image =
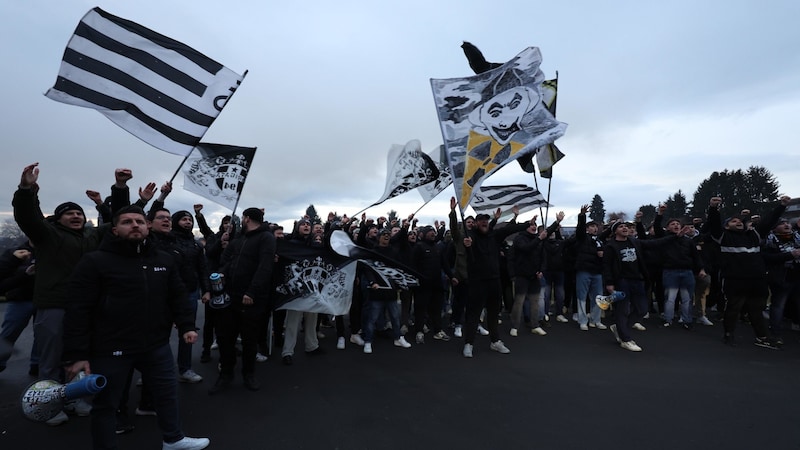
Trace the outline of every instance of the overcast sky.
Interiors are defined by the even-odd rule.
[[[182,157],[160,151],[127,133],[97,112],[48,100],[43,94],[55,81],[64,49],[80,18],[95,5],[185,43],[239,73],[250,70],[241,86],[202,141],[259,148],[241,198],[239,211],[251,206],[266,208],[266,220],[289,225],[313,203],[323,219],[329,210],[351,215],[376,201],[384,191],[387,153],[391,145],[419,139],[427,152],[443,142],[428,80],[472,75],[460,46],[465,39],[479,47],[490,62],[505,62],[530,45],[541,48],[545,77],[560,76],[557,118],[569,126],[557,145],[567,156],[555,166],[550,192],[551,220],[558,209],[567,212],[566,224],[574,223],[578,208],[599,193],[607,211],[633,212],[642,204],[656,204],[681,189],[690,201],[699,183],[714,171],[764,166],[776,176],[782,194],[800,196],[797,146],[800,141],[800,26],[800,1],[573,1],[551,2],[511,1],[449,1],[360,2],[168,1],[105,2],[28,0],[0,2],[3,97],[7,105],[0,129],[4,141],[0,214],[10,216],[12,196],[24,165],[40,161],[40,200],[46,214],[67,199],[81,203],[94,218],[85,189],[108,192],[117,166],[133,169],[132,191],[152,180],[162,185],[180,165]],[[174,211],[202,202],[213,228],[228,211],[183,189],[180,174],[166,206]],[[395,210],[403,217],[422,207],[421,196],[412,191],[366,211],[371,218]],[[512,163],[487,180],[484,185],[522,183],[534,186],[534,178]],[[447,217],[452,187],[418,213],[422,224]],[[539,187],[546,195],[549,183],[538,177]]]

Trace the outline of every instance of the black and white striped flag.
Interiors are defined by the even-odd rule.
[[[493,215],[497,208],[501,208],[503,212],[501,217],[511,213],[511,209],[516,205],[521,213],[532,210],[539,207],[544,207],[548,205],[542,194],[537,190],[531,187],[524,185],[501,185],[497,186],[481,186],[476,194],[475,193],[470,204],[477,214],[486,214]]]
[[[184,156],[189,155],[241,82],[243,77],[184,44],[130,21],[112,15],[95,7],[83,17],[67,45],[55,85],[45,94],[48,98],[68,104],[96,109],[122,128],[151,145],[167,152]]]

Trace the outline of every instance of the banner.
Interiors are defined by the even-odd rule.
[[[510,61],[494,69],[469,77],[446,79],[431,79],[432,89],[457,198],[462,209],[466,208],[477,189],[487,177],[506,164],[545,145],[553,142],[564,134],[567,125],[556,120],[542,102],[543,95],[541,85],[545,77],[540,69],[541,55],[538,48],[529,47]]]
[[[233,210],[236,206],[254,158],[256,148],[204,143],[200,143],[196,147],[197,151],[190,156],[185,163],[184,176],[184,189],[199,195],[209,200]]]
[[[558,148],[555,143],[551,143],[544,146],[536,150],[535,154],[536,158],[536,165],[538,166],[540,175],[544,178],[552,178],[552,166],[565,156]],[[544,81],[542,85],[543,95],[543,102],[551,114],[555,117],[556,115],[557,100],[558,78]],[[520,157],[518,161],[521,167],[525,172],[532,173],[536,170],[533,163],[533,155],[528,154]]]
[[[274,305],[276,309],[281,309],[337,315],[344,315],[348,313],[351,305],[357,265],[356,261],[341,256],[322,246],[310,246],[300,243],[278,239],[277,246],[278,262],[275,267],[278,274]]]
[[[130,21],[112,15],[99,8],[93,8],[82,18],[67,45],[55,85],[44,94],[50,99],[68,104],[96,109],[112,121],[138,138],[163,151],[184,156],[188,156],[226,104],[229,98],[241,82],[243,77],[184,44]]]
[[[501,217],[511,214],[512,207],[517,206],[520,214],[540,207],[549,206],[541,193],[537,190],[531,187],[524,185],[499,185],[497,186],[481,186],[478,193],[475,194],[470,204],[477,214],[487,214],[492,216],[499,207],[502,211]]]

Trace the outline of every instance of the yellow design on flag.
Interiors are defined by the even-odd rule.
[[[476,184],[486,174],[491,172],[508,161],[513,160],[515,155],[526,146],[522,143],[511,141],[504,145],[499,143],[492,137],[470,130],[467,145],[467,152],[461,194],[459,203],[462,209],[468,205],[472,196],[472,192]]]

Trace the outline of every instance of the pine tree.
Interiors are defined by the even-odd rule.
[[[605,211],[603,199],[597,193],[593,198],[590,207],[589,219],[596,222],[600,223],[604,222],[606,212]]]

